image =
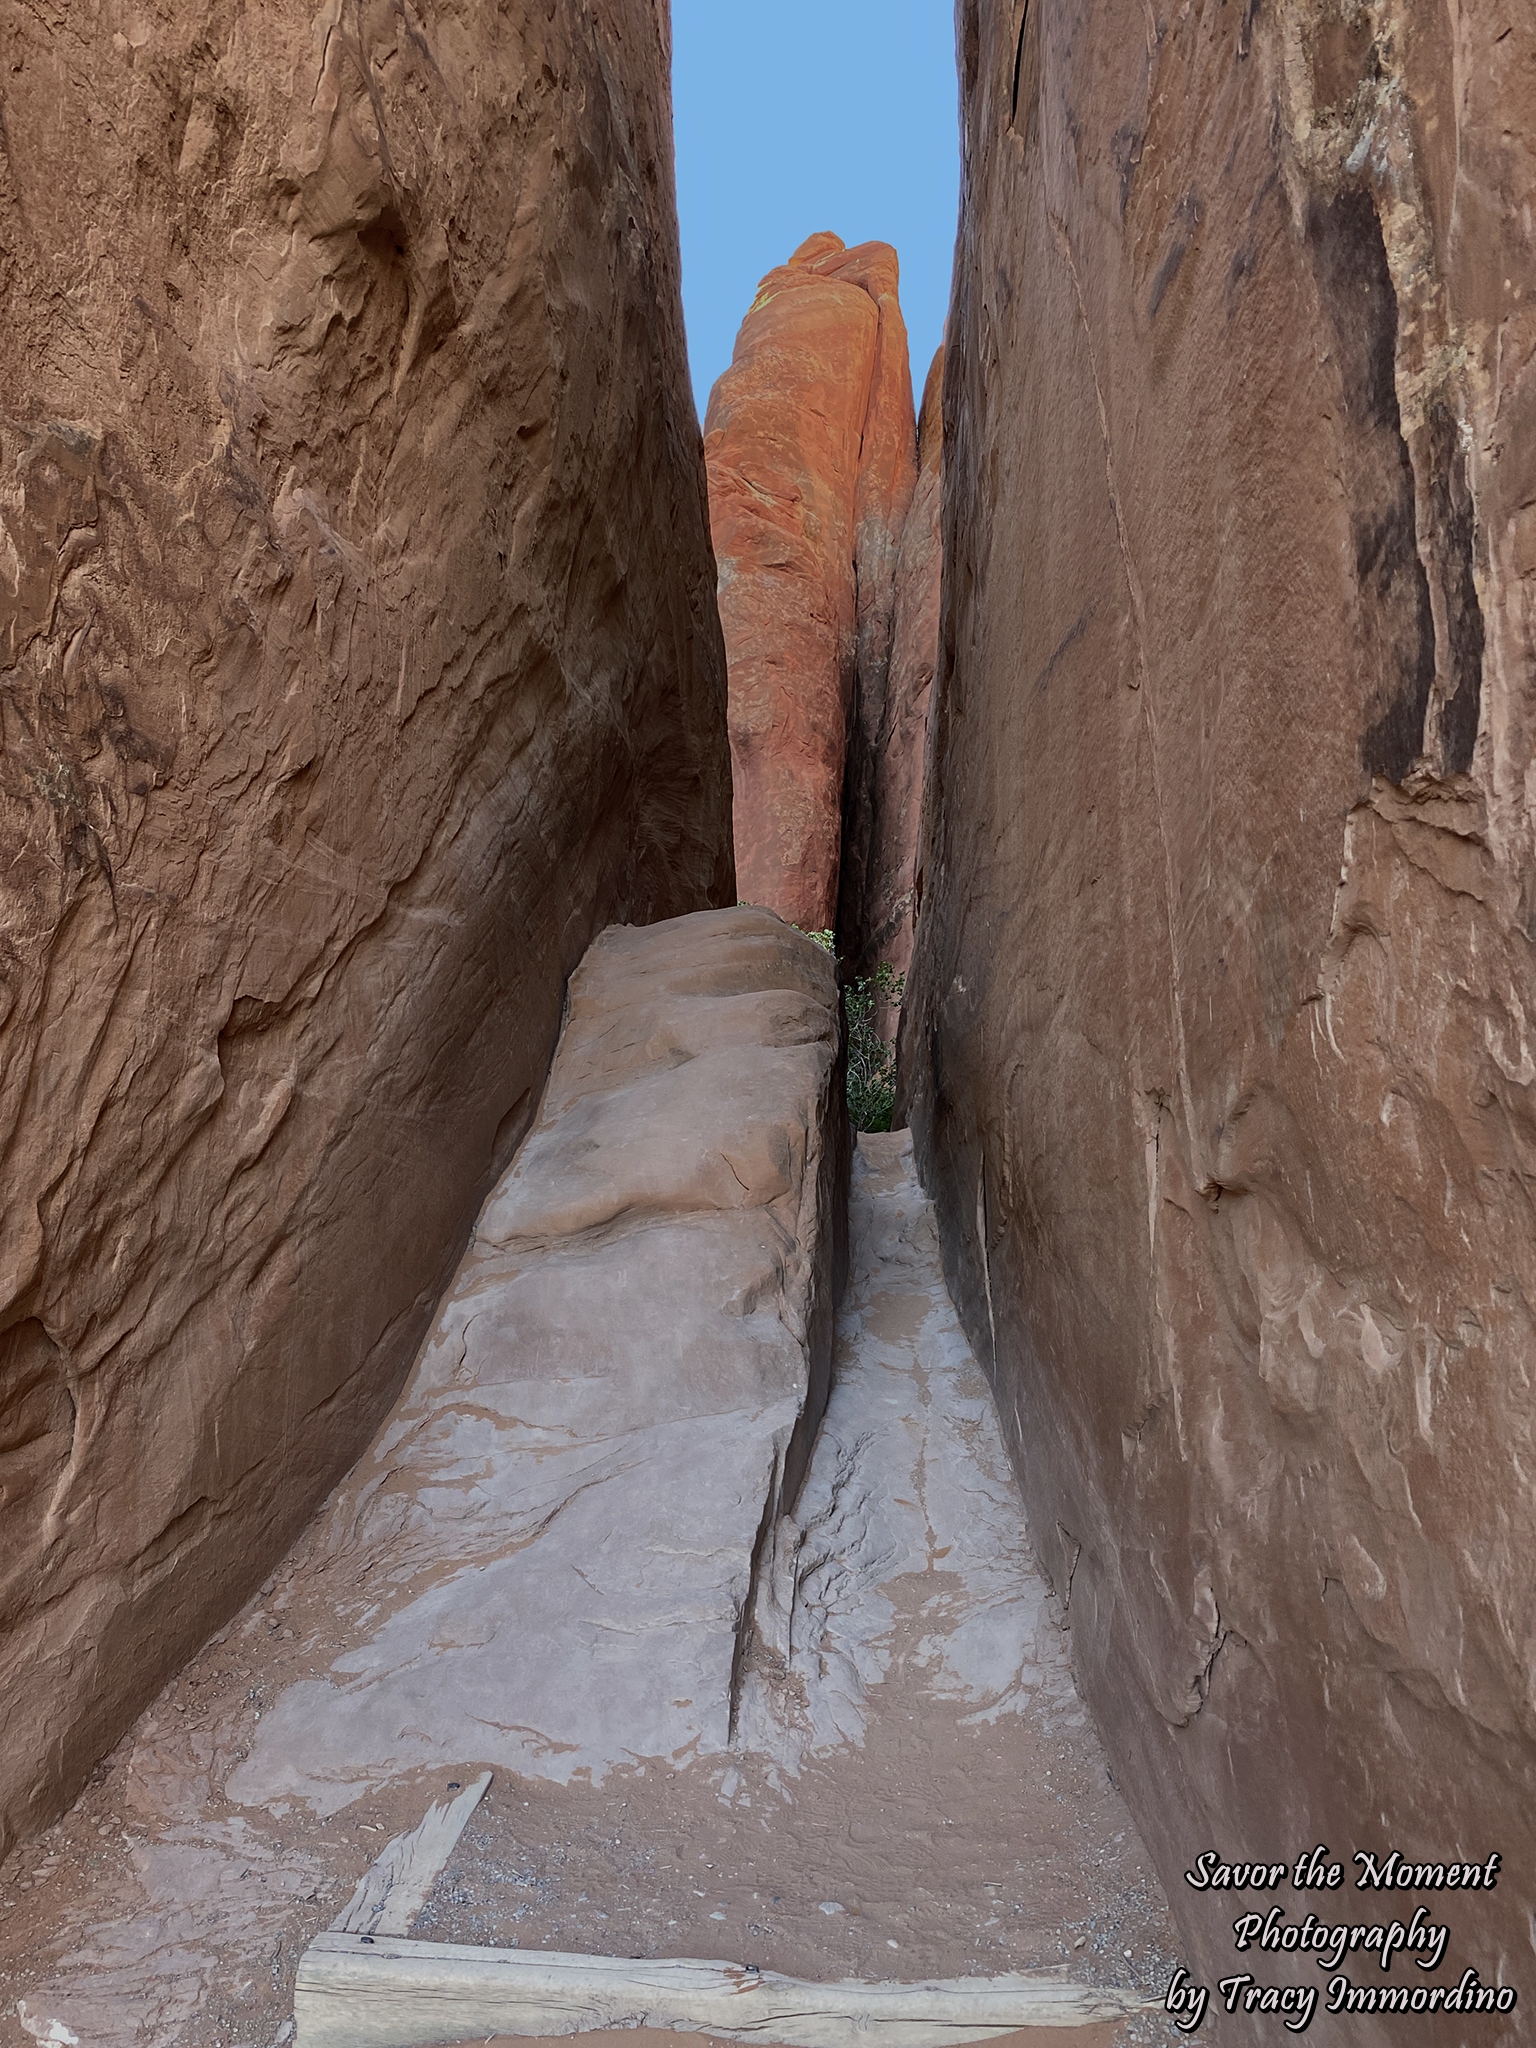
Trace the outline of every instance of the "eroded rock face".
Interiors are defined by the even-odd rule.
[[[393,1397],[482,1195],[530,1118],[557,1030],[563,982],[596,929],[732,899],[722,661],[678,300],[663,31],[648,0],[620,0],[597,21],[577,6],[208,5],[170,11],[4,9],[4,408],[0,429],[0,781],[3,785],[0,1100],[5,1166],[0,1303],[1,1843],[55,1809],[163,1679],[260,1579]]]
[[[898,306],[896,252],[880,242],[847,249],[835,234],[820,233],[764,279],[740,330],[733,359],[712,392],[705,425],[711,529],[718,566],[720,614],[728,655],[738,888],[743,898],[767,905],[805,930],[828,929],[836,922],[850,730],[854,734],[854,781],[869,784],[868,748],[883,713],[896,593],[896,561],[916,473],[916,440],[905,328]]]
[[[960,37],[969,175],[950,339],[946,609],[909,1064],[925,1169],[938,1196],[952,1284],[995,1374],[1040,1546],[1069,1602],[1080,1670],[1203,1968],[1233,1968],[1231,1911],[1199,1905],[1180,1875],[1202,1849],[1291,1858],[1304,1846],[1505,1859],[1499,1889],[1452,1911],[1452,1959],[1524,1986],[1536,1873],[1536,1717],[1530,1675],[1536,1260],[1527,1193],[1536,1158],[1530,905],[1536,561],[1536,253],[1519,223],[1536,197],[1536,49],[1527,17],[1473,0],[1455,29],[1430,5],[1282,5],[1161,15],[1069,3],[1049,10],[963,6]]]

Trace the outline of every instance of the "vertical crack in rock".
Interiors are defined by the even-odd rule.
[[[1443,774],[1453,777],[1471,770],[1480,721],[1485,630],[1475,573],[1475,511],[1459,423],[1449,404],[1438,398],[1429,407],[1425,427],[1426,459],[1431,482],[1426,529],[1442,598],[1442,631],[1446,652],[1441,667],[1445,674],[1438,733],[1429,738]]]
[[[1040,6],[1026,0],[1021,12],[1016,42],[1009,103],[1009,126],[1026,149],[1034,137],[1040,86]]]
[[[734,1739],[738,1754],[766,1754],[789,1779],[801,1776],[815,1757],[861,1741],[875,1705],[871,1694],[893,1673],[898,1615],[913,1588],[927,1587],[918,1608],[929,1621],[919,1646],[930,1684],[984,1716],[1024,1709],[1035,1680],[1033,1638],[1044,1583],[1025,1551],[995,1409],[947,1299],[929,1207],[912,1171],[908,1137],[859,1140],[849,1292],[840,1315],[832,1392],[796,1512],[780,1517],[755,1587],[750,1654],[744,1659]]]
[[[869,819],[869,847],[858,932],[848,938],[858,968],[871,971],[882,961],[903,977],[910,965],[917,906],[917,865],[923,797],[930,752],[932,688],[937,658],[942,569],[943,391],[944,350],[939,347],[928,369],[919,413],[917,478],[902,529],[896,567],[891,649],[884,710],[875,739]],[[875,1019],[883,1037],[889,1020],[883,1014]]]
[[[1440,775],[1459,775],[1471,767],[1480,720],[1485,632],[1476,577],[1476,502],[1469,475],[1463,417],[1467,347],[1451,319],[1428,190],[1438,118],[1415,109],[1405,70],[1414,29],[1399,0],[1387,0],[1339,14],[1317,0],[1291,0],[1280,12],[1295,177],[1310,186],[1309,210],[1337,216],[1345,262],[1323,260],[1324,283],[1347,362],[1350,328],[1362,313],[1373,332],[1368,351],[1363,413],[1403,442],[1402,462],[1411,481],[1411,532],[1424,587],[1417,595],[1419,653],[1410,662],[1408,618],[1399,625],[1401,689],[1362,741],[1362,765],[1401,783],[1416,759]],[[1396,516],[1379,512],[1360,549],[1362,572],[1381,584],[1407,567]]]
[[[1354,428],[1357,447],[1352,513],[1356,574],[1362,602],[1362,660],[1383,675],[1384,705],[1360,739],[1361,766],[1400,784],[1424,750],[1425,724],[1436,673],[1435,631],[1428,580],[1418,547],[1414,471],[1400,416],[1396,383],[1398,307],[1377,209],[1369,192],[1351,186],[1331,199],[1312,202],[1308,224],[1323,300],[1331,318],[1346,417]]]
[[[727,1746],[736,1747],[746,1660],[757,1644],[766,1652],[768,1645],[759,1615],[773,1595],[766,1587],[772,1581],[778,1564],[778,1530],[788,1520],[781,1497],[782,1463],[776,1446],[756,1534],[752,1542],[746,1587],[735,1613],[734,1638],[730,1665]]]

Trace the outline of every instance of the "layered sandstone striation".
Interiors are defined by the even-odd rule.
[[[715,385],[704,426],[711,528],[718,569],[719,610],[728,656],[737,884],[744,898],[765,904],[804,929],[828,929],[837,923],[846,779],[867,792],[886,692],[896,600],[896,566],[916,476],[916,436],[905,328],[898,303],[896,251],[879,242],[847,249],[836,235],[820,232],[764,278],[740,331],[731,364]]]
[[[1429,4],[1306,1],[1148,17],[1131,5],[989,8],[964,0],[959,32],[968,173],[950,344],[945,616],[907,1071],[925,1171],[938,1197],[952,1287],[993,1372],[1039,1543],[1069,1607],[1080,1671],[1204,1971],[1233,1969],[1230,1897],[1203,1906],[1180,1876],[1203,1849],[1292,1859],[1303,1846],[1504,1861],[1498,1889],[1452,1911],[1451,1982],[1469,1963],[1530,1993],[1529,1911],[1536,1902],[1536,1713],[1531,1684],[1536,1248],[1528,1197],[1536,1162],[1531,896],[1536,635],[1536,252],[1520,223],[1536,198],[1536,46],[1529,17],[1497,0],[1471,0],[1456,25]],[[1349,1890],[1350,1920],[1405,1909]],[[1357,2017],[1350,2042],[1396,2038]]]
[[[484,1192],[529,1121],[555,1040],[565,978],[598,928],[733,900],[723,667],[677,290],[665,33],[649,0],[484,9],[201,4],[174,9],[3,6],[4,419],[0,421],[1,1136],[5,1166],[0,1252],[0,1845],[56,1810],[147,1698],[269,1568],[394,1397]]]

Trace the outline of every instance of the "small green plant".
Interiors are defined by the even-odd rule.
[[[850,1119],[856,1131],[889,1132],[894,1111],[895,1087],[895,1047],[878,1036],[878,1016],[881,1005],[900,1007],[906,981],[887,962],[881,962],[872,976],[857,977],[845,984],[843,996],[847,1033],[847,1101]],[[805,934],[835,958],[835,935],[830,929]]]
[[[867,1132],[889,1132],[895,1103],[895,1046],[878,1037],[877,1020],[879,1005],[899,1006],[904,990],[904,980],[887,962],[880,962],[873,976],[855,978],[843,990],[848,1039],[847,1096],[850,1118],[856,1130]]]

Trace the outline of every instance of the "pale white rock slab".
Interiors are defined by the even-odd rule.
[[[354,1640],[317,1675],[290,1685],[275,1702],[225,1789],[248,1808],[292,1801],[329,1815],[375,1784],[419,1767],[489,1765],[563,1782],[653,1760],[675,1767],[729,1747],[741,1626],[761,1532],[808,1454],[830,1373],[832,1307],[844,1234],[845,1140],[837,1092],[837,996],[830,960],[770,913],[746,908],[604,933],[573,978],[566,1024],[535,1127],[490,1199],[411,1381],[368,1455],[331,1504],[307,1565],[329,1576]]]

